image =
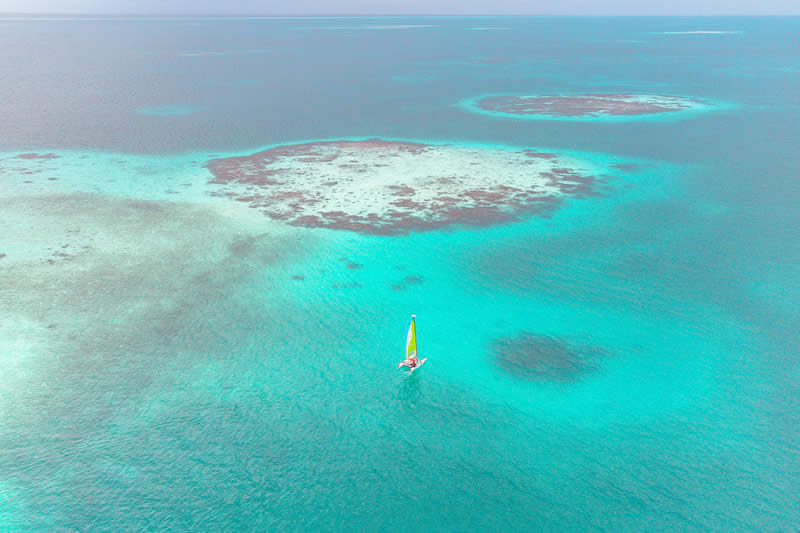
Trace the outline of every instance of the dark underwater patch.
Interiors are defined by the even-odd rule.
[[[16,158],[26,160],[49,159],[53,159],[61,157],[57,154],[51,153],[42,153],[44,154],[36,153],[26,153],[16,156]]]
[[[256,238],[252,236],[247,236],[234,241],[229,245],[229,249],[232,255],[236,257],[245,257],[250,255],[254,252]]]
[[[410,275],[405,277],[402,281],[391,286],[394,291],[404,291],[408,286],[419,285],[424,282],[424,278],[422,276]]]
[[[514,377],[529,381],[568,383],[577,382],[583,377],[597,370],[599,362],[606,357],[606,353],[599,347],[573,343],[561,338],[522,331],[515,336],[496,339],[491,343],[490,352],[499,367]]]

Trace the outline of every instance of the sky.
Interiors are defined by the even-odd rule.
[[[366,14],[382,15],[401,14],[442,14],[447,15],[490,14],[505,15],[517,14],[574,15],[687,15],[800,14],[800,0],[226,0],[0,0],[0,13],[118,14],[166,15],[175,14],[200,15],[206,14],[281,15]]]

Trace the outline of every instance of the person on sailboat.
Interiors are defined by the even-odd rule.
[[[417,345],[416,334],[415,315],[412,315],[409,324],[406,339],[406,359],[398,364],[398,370],[404,366],[409,368],[410,372],[423,365],[426,361],[427,357],[421,360],[417,356]]]
[[[405,366],[411,369],[416,368],[419,364],[419,360],[417,357],[416,352],[411,352],[406,359],[398,364],[398,369]]]

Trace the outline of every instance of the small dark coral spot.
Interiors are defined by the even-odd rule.
[[[613,168],[620,170],[624,172],[632,172],[638,169],[639,165],[632,163],[617,163],[612,165]]]
[[[305,276],[303,275],[295,275],[291,276],[291,279],[299,281],[304,280],[305,280]]]
[[[414,275],[410,275],[405,277],[402,281],[391,286],[394,291],[404,291],[409,286],[418,285],[424,283],[424,278],[421,276]]]
[[[230,244],[229,249],[232,255],[239,257],[245,257],[251,254],[255,247],[255,238],[252,236],[248,236],[236,240]]]
[[[54,159],[59,157],[58,155],[51,153],[40,154],[38,153],[25,153],[17,156],[18,159],[30,160],[41,159]]]
[[[351,270],[358,270],[362,268],[362,265],[357,263],[351,262],[346,265],[347,268]]]

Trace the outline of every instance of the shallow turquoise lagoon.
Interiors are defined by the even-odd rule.
[[[401,19],[0,20],[0,42],[17,53],[1,67],[19,82],[0,87],[3,100],[13,102],[0,129],[0,343],[0,530],[212,529],[325,530],[787,530],[800,521],[800,418],[798,187],[798,121],[796,19],[664,19],[413,18]],[[499,224],[458,226],[388,236],[288,225],[215,191],[206,162],[306,140],[377,138],[483,148],[526,147],[580,158],[605,176],[600,194],[566,198],[551,209]],[[664,92],[732,103],[730,108],[695,114],[691,120],[628,122],[514,121],[466,113],[457,104],[477,94],[547,94],[596,91]],[[520,339],[547,339],[555,353],[521,346],[536,374],[511,372],[497,346]],[[420,352],[429,362],[411,376],[396,370],[411,313],[416,313]],[[163,106],[204,112],[146,117],[136,110]],[[108,43],[103,52],[88,46],[87,33]],[[723,30],[736,34],[672,33]],[[568,362],[570,352],[592,359]],[[51,41],[63,44],[47,56]]]

